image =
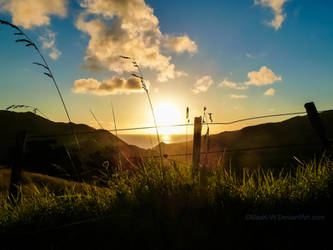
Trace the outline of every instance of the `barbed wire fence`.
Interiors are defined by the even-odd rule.
[[[324,146],[327,150],[331,144],[331,143],[327,137],[326,137],[324,128],[317,111],[313,103],[307,103],[305,106],[307,112],[294,112],[250,117],[228,122],[210,122],[209,125],[228,125],[246,121],[266,118],[288,116],[307,114],[312,126],[319,137],[320,137],[321,141],[317,143],[300,143],[271,146],[241,148],[227,149],[204,152],[198,151],[200,161],[200,155],[205,154],[213,154],[228,153],[250,151],[279,149],[284,148],[301,147]],[[97,218],[93,218],[63,225],[57,227],[47,228],[31,233],[39,233],[43,231],[58,230],[78,225],[95,222]],[[26,134],[20,134],[17,139],[16,142],[20,152],[20,158],[22,161],[25,152]],[[39,135],[30,135],[28,139],[41,139],[67,136],[71,136],[71,133],[65,133],[61,134]],[[14,190],[10,190],[10,197],[16,199],[19,198],[14,196],[18,194],[17,188],[19,185],[19,179],[15,180],[12,175],[10,186]],[[101,130],[76,132],[77,134],[106,133],[112,132],[116,130],[107,130],[99,129]],[[129,128],[117,129],[117,131],[129,131],[156,128],[152,126],[147,126],[145,127]],[[23,163],[20,161],[12,167],[12,172],[14,172],[17,178],[21,169],[19,165]],[[172,127],[192,126],[196,127],[198,124],[189,124],[182,124],[159,126],[159,128]],[[176,154],[164,155],[165,158],[172,157],[193,155],[194,153],[185,152]],[[143,156],[143,158],[148,157],[160,157],[160,155],[152,155],[148,156]],[[200,121],[200,141],[201,139],[201,125],[202,127],[201,119],[196,119]]]
[[[323,143],[315,143],[313,144],[305,143],[303,144],[290,144],[270,146],[270,145],[259,147],[235,148],[226,148],[222,150],[218,150],[202,152],[200,150],[200,154],[216,154],[238,152],[249,151],[268,150],[282,148],[319,146]],[[208,122],[207,118],[204,124],[209,126],[210,125],[230,125],[243,122],[262,119],[269,118],[283,117],[287,116],[304,115],[308,114],[307,111],[302,111],[298,112],[292,112],[273,114],[258,116],[249,117],[225,122]],[[80,135],[108,133],[128,131],[146,130],[151,129],[155,129],[155,126],[144,126],[140,127],[125,128],[109,129],[105,129],[101,127],[102,129],[87,131],[76,131],[76,135]],[[26,141],[41,140],[64,137],[68,136],[72,136],[72,133],[55,133],[53,134],[39,135],[27,134]],[[193,123],[185,123],[183,124],[161,125],[157,128],[183,127],[192,127],[196,125]],[[173,157],[189,156],[193,156],[193,152],[187,152],[174,154],[163,154],[164,158]],[[158,155],[141,155],[140,158],[161,157]],[[322,113],[328,110],[324,110],[318,112]]]
[[[212,125],[231,125],[247,121],[263,119],[268,118],[282,117],[287,116],[301,115],[305,115],[308,113],[305,111],[301,112],[294,112],[274,114],[260,116],[256,116],[244,118],[236,120],[225,122],[206,122],[203,124]],[[155,126],[143,126],[141,127],[122,128],[112,129],[104,129],[104,128],[88,131],[77,131],[76,133],[77,135],[94,134],[100,134],[106,132],[112,133],[117,131],[117,132],[131,131],[144,130],[155,129]],[[55,138],[69,136],[73,133],[50,133],[52,134],[39,135],[29,134],[27,138],[31,140],[34,139],[40,139]],[[159,125],[158,124],[158,128],[163,128],[184,127],[192,127],[196,124],[192,123],[186,123],[182,124]],[[324,110],[317,112],[321,113],[329,110]],[[193,153],[188,153],[189,156]],[[176,154],[179,155],[186,155],[184,154]],[[251,150],[252,148],[247,149]]]
[[[262,119],[266,118],[279,117],[286,116],[299,115],[303,115],[307,113],[305,112],[294,112],[290,113],[273,114],[269,115],[259,116],[250,117],[232,121],[226,122],[208,122],[204,124],[213,125],[230,125],[246,121]],[[143,126],[141,127],[124,128],[110,129],[101,129],[90,131],[77,131],[76,134],[90,134],[99,133],[103,132],[103,131],[112,133],[113,132],[118,131],[116,132],[131,131],[142,130],[155,129],[155,126]],[[29,135],[29,138],[33,139],[48,138],[60,137],[65,136],[69,136],[73,134],[71,133],[55,133],[57,134],[37,135]],[[160,125],[158,125],[158,128],[185,127],[189,127],[194,126],[194,123],[186,123],[182,124]],[[326,110],[324,111],[319,111],[321,112],[325,112]]]

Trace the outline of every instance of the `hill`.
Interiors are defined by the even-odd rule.
[[[48,191],[59,195],[63,193],[67,190],[71,190],[78,193],[83,192],[90,188],[98,189],[98,191],[103,191],[103,189],[99,187],[93,186],[78,182],[63,180],[65,179],[50,176],[37,173],[33,173],[24,171],[22,173],[21,186],[23,194],[30,194],[34,192],[38,189],[46,188]],[[0,169],[0,194],[7,194],[9,188],[10,178],[10,169]]]
[[[27,135],[26,146],[26,153],[24,170],[42,173],[63,178],[78,179],[84,177],[90,179],[101,169],[104,162],[108,161],[108,165],[110,169],[120,164],[124,167],[128,167],[132,164],[131,161],[136,161],[143,155],[147,154],[146,151],[133,145],[129,145],[124,142],[111,133],[105,130],[97,130],[84,124],[72,124],[72,126],[68,123],[54,122],[39,116],[30,112],[21,113],[6,111],[0,111],[0,136],[1,140],[0,147],[0,164],[8,164],[15,156],[15,151],[16,137],[20,131],[25,131]],[[80,149],[78,149],[75,138],[73,135],[73,128],[77,137]]]
[[[302,160],[307,160],[312,159],[321,152],[321,143],[316,133],[313,129],[307,116],[298,116],[281,122],[260,124],[260,125],[246,127],[236,131],[227,131],[217,134],[209,136],[209,144],[210,142],[209,152],[218,152],[208,154],[207,164],[211,166],[217,163],[218,158],[222,156],[225,149],[224,162],[227,167],[230,163],[234,167],[254,167],[258,166],[267,167],[287,167],[296,163],[294,156]],[[319,114],[326,130],[327,137],[333,139],[333,111],[326,111]],[[167,144],[162,144],[163,153],[171,155],[186,152],[186,143]],[[205,136],[202,136],[201,151],[206,152]],[[192,152],[192,142],[188,142],[188,152]],[[185,161],[186,156],[170,158]],[[201,163],[205,163],[205,155],[201,154]],[[191,156],[188,156],[188,161],[191,162]]]
[[[13,151],[17,134],[21,131],[26,131],[28,137],[26,147],[26,154],[24,170],[74,180],[93,180],[108,166],[108,171],[120,165],[125,168],[129,168],[140,161],[142,156],[150,155],[151,152],[126,143],[107,131],[95,129],[83,124],[72,124],[80,145],[80,150],[77,148],[70,124],[51,121],[29,112],[23,113],[0,111],[0,134],[2,141],[0,145],[0,164],[7,164],[14,158]],[[296,163],[295,157],[303,161],[311,160],[315,156],[320,156],[321,150],[320,141],[306,116],[299,116],[281,122],[269,123],[246,127],[236,131],[227,131],[209,136],[209,155],[202,154],[201,162],[207,166],[214,166],[222,155],[225,167],[231,165],[235,168],[264,167],[274,168],[289,167]],[[162,143],[162,149],[164,154],[172,155],[186,152],[186,142],[170,144]],[[326,130],[328,138],[333,138],[333,111],[320,112],[320,116]],[[169,157],[169,159],[191,162],[191,156]],[[206,151],[204,135],[202,141],[202,153]],[[192,142],[188,142],[188,152],[192,152]],[[107,160],[108,164],[104,165]]]

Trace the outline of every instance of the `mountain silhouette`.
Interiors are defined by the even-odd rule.
[[[231,166],[236,168],[261,166],[262,167],[276,168],[287,167],[296,163],[295,157],[299,160],[309,161],[315,157],[321,157],[322,149],[321,141],[312,126],[307,116],[298,116],[281,122],[269,123],[246,127],[236,131],[227,131],[209,136],[209,152],[217,152],[208,154],[205,160],[205,154],[201,154],[201,164],[206,164],[210,166],[214,166],[225,150],[223,159],[225,166]],[[327,137],[332,141],[333,135],[333,111],[326,111],[319,114],[326,132]],[[163,143],[161,146],[164,154],[172,155],[186,152],[186,142],[181,143],[167,144]],[[193,156],[189,155],[186,160],[186,156],[169,157],[172,159],[191,162]],[[206,152],[207,138],[202,135],[201,148],[201,153]],[[192,140],[188,144],[188,152],[192,152]]]
[[[10,164],[15,157],[15,149],[16,137],[20,131],[25,131],[27,135],[25,165],[24,170],[41,173],[74,180],[82,178],[90,180],[96,176],[105,167],[104,163],[107,161],[110,168],[115,168],[120,165],[128,169],[142,161],[142,156],[158,155],[157,146],[153,151],[145,150],[133,145],[129,145],[106,130],[98,130],[83,124],[73,124],[58,122],[54,122],[30,112],[20,113],[8,111],[0,111],[0,137],[2,141],[0,145],[0,164]],[[279,169],[295,165],[302,161],[308,161],[322,155],[322,145],[307,116],[298,116],[281,122],[269,123],[246,127],[235,131],[227,131],[209,136],[209,152],[206,158],[207,138],[202,135],[201,150],[201,164],[210,167],[215,167],[219,159],[223,158],[224,167],[242,168],[261,167],[275,168]],[[169,144],[161,143],[163,154],[170,155],[167,159],[191,162],[193,156],[171,156],[172,154],[186,153],[186,142]],[[328,138],[332,140],[333,136],[333,111],[326,111],[319,114]],[[73,127],[79,142],[80,150],[78,150],[75,139],[72,132]],[[192,152],[193,143],[188,141],[188,152]]]
[[[21,131],[25,131],[27,136],[26,143],[26,147],[25,165],[23,169],[33,172],[37,172],[54,176],[77,178],[84,176],[88,178],[98,174],[98,170],[104,167],[107,160],[109,168],[117,167],[120,163],[124,168],[132,166],[132,162],[136,162],[141,159],[141,156],[146,155],[147,151],[133,145],[129,145],[108,131],[95,129],[84,124],[73,124],[58,122],[54,122],[37,115],[31,112],[26,112],[20,113],[8,111],[0,111],[0,137],[2,141],[0,144],[0,164],[10,164],[15,158],[15,153],[16,137]],[[79,143],[80,150],[78,149],[75,138],[72,131],[74,130]]]

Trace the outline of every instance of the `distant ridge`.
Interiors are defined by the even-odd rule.
[[[40,140],[41,139],[46,138],[57,138],[65,137],[68,141],[72,140],[72,132],[71,127],[68,123],[58,122],[54,122],[44,118],[31,112],[16,112],[0,110],[0,134],[2,141],[6,143],[5,147],[14,146],[17,133],[21,131],[26,131],[29,136],[41,136]],[[89,126],[85,124],[74,124],[75,131],[80,140],[84,140],[89,137],[103,133],[107,135],[107,141],[115,143],[119,143],[123,146],[128,146],[134,149],[140,150],[135,146],[130,146],[117,137],[111,133],[105,130],[98,130]],[[3,143],[0,144],[4,147]]]
[[[69,158],[68,152],[78,156],[85,161],[85,167],[79,171],[88,171],[89,164],[99,168],[105,159],[115,164],[120,160],[125,167],[130,159],[137,158],[147,154],[145,150],[135,146],[127,144],[108,131],[95,129],[84,124],[73,124],[74,129],[81,147],[81,151],[77,152],[74,138],[72,134],[72,129],[69,123],[55,122],[49,120],[30,112],[22,112],[22,113],[0,110],[0,136],[1,140],[0,147],[0,164],[7,164],[12,158],[11,153],[15,145],[16,135],[21,131],[26,131],[28,136],[27,145],[27,160],[31,162],[27,170],[35,172],[39,172],[55,176],[51,170],[53,165],[74,165]],[[39,163],[40,167],[35,167],[34,163],[40,159]]]
[[[210,136],[210,152],[218,151],[221,153],[215,154],[208,154],[208,159],[207,164],[213,166],[224,150],[228,151],[226,152],[224,160],[225,164],[230,164],[234,167],[253,167],[257,166],[282,167],[295,163],[294,156],[302,160],[307,160],[311,159],[320,152],[320,140],[311,126],[307,116],[299,116],[285,120],[281,122],[269,123],[246,127],[236,131],[228,131]],[[18,132],[24,130],[30,135],[43,137],[40,139],[36,138],[33,140],[47,140],[58,145],[64,145],[69,148],[74,148],[74,139],[71,133],[71,127],[68,123],[54,122],[30,112],[19,113],[8,111],[0,111],[0,136],[1,140],[0,147],[0,165],[8,162],[10,151],[15,145],[15,139]],[[133,161],[140,160],[142,156],[146,156],[151,155],[151,151],[145,150],[133,145],[129,145],[124,142],[111,133],[105,130],[98,130],[83,124],[73,124],[82,149],[83,158],[90,156],[90,163],[97,166],[101,165],[103,159],[122,159],[122,163],[132,158]],[[326,130],[329,139],[333,140],[333,110],[320,113],[320,116]],[[163,153],[169,155],[183,153],[187,152],[185,148],[186,142],[181,143],[162,144]],[[36,149],[44,152],[44,145],[35,146]],[[178,160],[185,161],[186,156],[170,158]],[[188,142],[188,152],[192,152],[192,142]],[[202,152],[206,151],[204,140],[202,136]],[[243,150],[241,149],[264,148],[260,150]],[[296,145],[296,146],[278,148],[285,145]],[[50,135],[62,135],[57,137],[45,137]],[[191,163],[191,156],[187,156],[187,160]],[[204,154],[200,162],[204,162]],[[234,152],[227,152],[230,151],[237,150]]]
[[[319,138],[311,126],[307,116],[298,116],[280,122],[259,124],[260,125],[250,126],[234,131],[227,131],[210,136],[210,151],[217,151],[259,148],[271,147],[273,149],[261,150],[252,150],[228,153],[225,156],[225,164],[231,163],[233,167],[244,167],[265,166],[280,167],[295,163],[293,156],[306,160],[313,159],[315,153],[319,154],[321,147]],[[332,140],[333,138],[333,110],[320,113],[320,116],[326,130],[327,137]],[[186,142],[180,143],[162,144],[163,152],[170,155],[182,153],[186,152],[185,148]],[[217,157],[222,155],[222,153],[217,154],[208,154],[209,163],[215,165]],[[201,151],[205,152],[204,141],[204,137],[202,137],[202,144]],[[286,147],[278,148],[284,145],[301,145],[303,146]],[[189,142],[188,151],[192,152],[192,142]],[[185,157],[175,157],[175,159],[181,160],[185,160]],[[201,163],[204,159],[204,155],[202,155]],[[191,155],[187,158],[191,161]]]

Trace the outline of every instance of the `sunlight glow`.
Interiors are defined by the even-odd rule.
[[[168,134],[163,134],[161,138],[161,140],[165,143],[172,143],[171,138],[172,137]]]
[[[177,105],[171,103],[163,102],[164,103],[159,103],[154,110],[156,117],[158,126],[170,125],[179,124],[183,122],[184,118],[182,120],[182,116]],[[169,139],[171,138],[167,135],[174,134],[180,134],[183,130],[179,127],[172,127],[168,128],[159,128],[159,133],[164,136],[162,136],[164,142],[164,139]]]

